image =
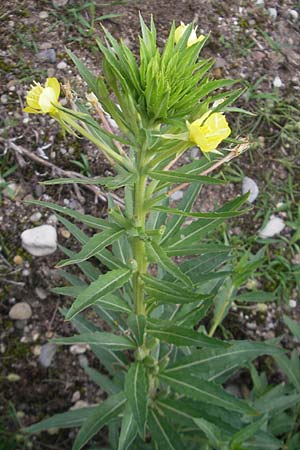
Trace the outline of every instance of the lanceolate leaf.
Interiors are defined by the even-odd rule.
[[[230,247],[223,245],[203,244],[199,244],[195,243],[194,245],[184,245],[181,247],[166,249],[166,252],[168,256],[177,256],[198,255],[207,253],[211,254],[214,254],[228,252],[231,250]]]
[[[113,293],[117,289],[123,286],[129,279],[131,275],[130,269],[123,268],[125,269],[117,269],[100,276],[97,280],[91,283],[77,298],[71,307],[65,319],[70,320],[77,314],[84,309],[93,304],[100,301],[100,299],[108,294]]]
[[[134,418],[138,427],[139,433],[143,439],[146,428],[145,427],[148,411],[148,403],[149,399],[148,395],[149,387],[148,373],[147,372],[144,363],[138,362],[131,365],[126,375],[125,382],[125,393],[127,398]]]
[[[119,393],[121,389],[119,385],[117,385],[107,376],[91,367],[87,366],[83,367],[85,371],[92,381],[98,385],[101,389],[109,394],[114,394]]]
[[[257,411],[252,408],[245,402],[234,397],[226,392],[222,387],[210,382],[202,380],[190,374],[186,374],[182,375],[178,373],[174,374],[164,372],[159,375],[160,380],[164,382],[176,390],[176,391],[189,397],[200,401],[222,407],[228,410],[237,411],[247,414],[256,415]]]
[[[93,228],[104,230],[111,230],[112,228],[111,224],[106,220],[89,215],[80,213],[72,209],[65,207],[52,203],[41,201],[34,200],[26,201],[26,203],[32,204],[48,208],[66,215],[71,217],[78,221],[83,223]]]
[[[165,181],[171,183],[181,183],[185,182],[207,184],[226,184],[225,180],[221,180],[211,177],[198,175],[194,175],[183,173],[185,174],[175,171],[157,171],[159,170],[150,172],[150,177],[161,181]]]
[[[225,348],[229,346],[228,344],[215,338],[211,338],[201,333],[188,328],[177,326],[172,325],[168,326],[159,326],[159,324],[156,325],[151,323],[147,327],[147,333],[165,342],[171,343],[177,346],[198,346],[202,347]]]
[[[207,295],[199,294],[184,288],[177,284],[175,284],[156,279],[147,275],[145,275],[142,277],[145,282],[145,289],[148,294],[152,296],[161,303],[172,303],[176,304],[183,303],[190,303],[199,300],[205,300],[211,296]]]
[[[95,305],[99,306],[103,306],[105,309],[109,310],[123,313],[127,313],[127,314],[131,312],[131,310],[128,305],[124,300],[117,296],[112,294],[108,295],[106,295],[106,296],[99,299],[95,302]]]
[[[124,407],[126,400],[123,391],[110,397],[94,409],[93,413],[90,416],[84,423],[79,432],[75,440],[72,450],[78,450],[82,449],[87,442],[105,425],[108,423],[120,413]]]
[[[69,345],[78,344],[87,344],[101,347],[106,349],[115,350],[122,350],[135,349],[136,347],[135,343],[129,339],[125,337],[117,335],[107,332],[95,332],[93,333],[84,333],[80,335],[76,335],[71,337],[53,339],[52,342],[55,342],[57,344]]]
[[[56,267],[63,267],[72,264],[77,264],[82,262],[90,258],[100,252],[106,247],[119,238],[125,233],[124,229],[115,228],[115,229],[108,230],[100,233],[95,234],[82,248],[82,250],[71,258],[67,260],[63,260],[58,263]]]
[[[175,376],[177,374],[187,374],[192,373],[202,378],[208,378],[220,373],[229,368],[234,366],[238,367],[249,361],[251,361],[257,357],[265,354],[268,355],[278,355],[283,353],[283,351],[273,345],[261,342],[235,341],[231,347],[223,350],[204,349],[200,351],[194,351],[193,354],[179,359],[165,369],[165,373],[171,374]]]
[[[76,410],[72,410],[64,413],[58,414],[50,418],[45,419],[29,427],[25,428],[25,432],[30,433],[36,433],[53,428],[67,428],[78,427],[82,425],[94,412],[96,407],[87,407],[85,408],[81,408]]]
[[[137,433],[137,426],[130,408],[129,405],[126,405],[122,420],[120,435],[119,440],[118,450],[127,450],[136,437]]]
[[[246,213],[247,212],[249,212],[249,208],[244,210],[236,211],[225,212],[221,211],[205,212],[185,212],[178,209],[173,208],[169,208],[161,206],[155,206],[152,208],[158,211],[163,212],[170,214],[177,215],[178,215],[186,217],[192,217],[206,219],[216,219],[221,218],[226,219],[234,217],[237,217]]]
[[[249,425],[243,428],[239,431],[235,433],[231,440],[231,445],[234,447],[244,443],[250,438],[258,433],[258,432],[267,422],[267,416],[263,416],[257,420]]]
[[[146,321],[146,319],[144,315],[138,315],[133,312],[129,315],[128,320],[128,324],[138,345],[140,346],[143,344],[144,340],[144,336]]]
[[[185,448],[183,444],[179,435],[175,432],[174,428],[163,416],[159,415],[157,411],[152,408],[149,413],[149,425],[151,433],[156,444],[157,450],[184,450]]]
[[[221,448],[219,447],[224,443],[225,439],[224,432],[214,424],[202,418],[195,418],[194,421],[199,428],[201,429],[208,439],[209,443],[213,446],[217,448]]]

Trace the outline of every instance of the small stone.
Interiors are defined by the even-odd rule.
[[[289,300],[289,306],[292,308],[296,308],[297,304],[297,301],[295,300]]]
[[[37,345],[33,347],[33,352],[34,356],[40,356],[41,350],[41,346],[39,345]]]
[[[0,99],[2,104],[7,104],[8,102],[8,96],[6,94],[2,94]]]
[[[70,351],[71,353],[76,355],[77,354],[82,354],[86,352],[89,347],[88,344],[75,344],[70,347]]]
[[[44,42],[39,45],[39,49],[42,50],[50,49],[52,47],[52,43],[50,42]]]
[[[260,6],[264,6],[264,0],[256,0],[256,5]]]
[[[17,265],[21,265],[23,263],[23,259],[22,256],[18,255],[17,255],[13,258],[13,262]]]
[[[59,433],[59,428],[49,428],[47,431],[48,434],[51,435],[55,435]]]
[[[22,411],[17,411],[16,414],[17,418],[21,420],[25,417],[25,413]]]
[[[63,228],[59,230],[61,231],[60,232],[61,236],[65,238],[65,239],[69,239],[71,235],[71,233],[69,232],[70,231],[64,228]]]
[[[15,320],[27,320],[32,316],[32,312],[31,308],[29,304],[25,302],[21,302],[16,304],[10,309],[9,314],[10,319]]]
[[[215,59],[215,63],[214,68],[223,68],[227,66],[227,63],[225,59],[221,57],[216,57]]]
[[[52,48],[48,49],[46,49],[41,51],[36,54],[36,57],[39,61],[44,62],[55,63],[56,61],[56,51]]]
[[[42,345],[41,350],[39,357],[39,362],[43,367],[48,368],[51,364],[56,353],[57,349],[57,348],[56,344],[52,343],[48,343],[44,345]]]
[[[171,194],[170,198],[174,201],[181,200],[183,196],[183,192],[182,190],[178,190]]]
[[[256,323],[254,323],[248,322],[246,325],[246,327],[250,330],[255,330],[257,327]]]
[[[44,19],[48,18],[48,16],[49,16],[47,11],[41,11],[39,14],[39,18]]]
[[[29,271],[31,270],[27,268],[22,271],[22,276],[26,277],[30,276],[31,271]]]
[[[74,410],[87,407],[89,406],[88,402],[87,402],[83,400],[78,400],[70,409],[70,410]]]
[[[277,9],[275,8],[268,8],[269,15],[272,20],[276,20],[277,16]]]
[[[56,225],[58,222],[58,220],[55,214],[52,214],[48,217],[47,222],[48,224],[52,225]]]
[[[80,397],[81,396],[79,391],[75,391],[72,396],[71,401],[73,403],[77,403],[75,402],[79,401]]]
[[[84,368],[88,366],[88,361],[87,357],[83,354],[80,354],[78,358],[80,367]]]
[[[8,377],[6,377],[9,382],[15,382],[20,381],[21,377],[17,374],[13,373],[11,373],[6,376]]]
[[[276,76],[273,81],[273,86],[277,88],[283,87],[282,86],[283,84],[281,78],[278,76]]]
[[[288,13],[291,19],[295,22],[297,21],[299,17],[299,13],[295,10],[293,9],[288,9]]]
[[[44,289],[40,287],[36,287],[38,288],[35,288],[35,292],[37,296],[40,300],[45,300],[47,298],[48,294],[48,292]]]
[[[242,193],[245,194],[248,192],[249,192],[248,202],[253,203],[256,199],[259,193],[259,189],[255,181],[249,177],[245,177],[242,182]]]
[[[285,225],[284,221],[280,218],[272,215],[270,219],[264,227],[259,233],[260,238],[268,238],[280,233],[285,227]]]
[[[54,77],[55,75],[55,69],[51,67],[52,68],[48,68],[47,71],[47,76],[50,77]]]
[[[36,212],[32,214],[29,219],[30,222],[37,222],[42,218],[42,214],[40,212]]]
[[[36,256],[43,256],[51,254],[55,252],[57,248],[57,235],[56,230],[53,226],[49,225],[44,225],[34,228],[25,230],[21,235],[22,245],[31,255]]]
[[[62,70],[66,69],[67,67],[67,63],[64,61],[62,61],[57,64],[57,69]]]
[[[52,2],[55,8],[56,7],[63,7],[67,5],[68,1],[69,0],[52,0]]]

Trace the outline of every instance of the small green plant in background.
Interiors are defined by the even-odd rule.
[[[116,176],[79,179],[55,179],[44,184],[86,183],[103,185],[112,190],[124,187],[124,209],[109,196],[108,220],[83,214],[59,205],[38,201],[29,202],[55,210],[60,221],[83,246],[78,253],[63,249],[67,257],[58,264],[59,269],[75,263],[85,277],[85,281],[61,269],[60,274],[71,284],[53,290],[57,293],[75,298],[70,309],[61,311],[74,325],[79,334],[55,339],[56,343],[64,345],[87,343],[108,372],[107,376],[88,366],[84,369],[92,380],[107,392],[107,399],[97,405],[56,415],[28,428],[26,432],[35,433],[52,428],[81,427],[73,444],[73,450],[80,450],[88,443],[97,444],[97,434],[104,426],[108,426],[108,449],[206,450],[283,449],[285,436],[272,434],[271,425],[272,414],[253,398],[237,398],[224,389],[226,382],[242,367],[248,367],[260,355],[270,355],[284,362],[283,351],[273,342],[240,341],[232,339],[222,340],[215,337],[233,302],[266,301],[266,294],[257,290],[248,295],[240,289],[261,263],[261,255],[245,254],[238,262],[229,245],[205,240],[208,235],[218,229],[226,219],[239,216],[249,210],[246,204],[248,195],[239,196],[211,212],[193,212],[193,206],[205,184],[224,185],[224,180],[218,173],[218,168],[241,154],[249,144],[234,138],[225,116],[226,111],[232,111],[231,104],[241,95],[241,89],[224,90],[234,84],[234,80],[213,80],[208,74],[214,62],[202,58],[200,53],[207,40],[206,36],[198,36],[192,25],[172,26],[163,51],[157,49],[155,24],[147,27],[142,18],[139,65],[128,47],[105,30],[106,44],[98,43],[102,58],[102,75],[93,75],[73,53],[69,53],[90,91],[86,101],[72,101],[72,110],[59,104],[60,84],[55,78],[48,79],[45,85],[35,84],[28,93],[26,112],[49,115],[57,120],[66,131],[85,137],[99,148],[114,167]],[[97,120],[96,112],[103,109],[117,124],[121,133],[114,133]],[[201,159],[184,164],[180,158],[195,143],[204,154]],[[293,408],[299,399],[295,393],[287,389],[281,411]],[[96,231],[92,238],[64,216],[87,225]],[[172,203],[171,194],[187,186],[184,196],[175,208]],[[84,312],[89,307],[94,320],[88,320]],[[106,322],[103,330],[96,317]],[[108,268],[104,274],[99,271],[104,264]]]

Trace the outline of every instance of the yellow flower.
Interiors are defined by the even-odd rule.
[[[43,114],[50,113],[48,114],[53,115],[58,111],[56,107],[59,103],[58,101],[60,93],[60,84],[56,78],[47,78],[44,88],[40,83],[33,82],[35,84],[31,86],[31,90],[27,93],[26,100],[27,105],[24,109],[24,113],[25,112],[36,114]]]
[[[196,28],[193,28],[188,39],[187,46],[188,47],[192,46],[193,45],[198,42],[201,42],[205,37],[204,35],[200,35],[198,38],[196,32]],[[177,44],[182,37],[184,33],[188,26],[181,22],[181,25],[176,28],[175,33],[175,43]]]
[[[212,113],[208,112],[200,118],[189,124],[189,139],[194,143],[200,148],[202,152],[210,152],[216,149],[220,143],[230,135],[231,130],[225,117],[222,113]]]

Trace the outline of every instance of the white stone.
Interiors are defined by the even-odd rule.
[[[54,214],[52,214],[48,217],[47,222],[50,225],[56,225],[58,222],[57,216]]]
[[[179,191],[176,191],[170,196],[171,200],[175,201],[180,200],[181,200],[183,196],[183,191],[181,190],[177,190]]]
[[[67,5],[68,1],[69,0],[52,0],[53,5],[56,7],[62,7]]]
[[[36,212],[32,214],[29,219],[32,222],[37,222],[42,218],[42,214],[40,212]]]
[[[70,352],[73,354],[82,354],[86,352],[89,348],[88,344],[75,344],[70,347]]]
[[[257,197],[259,193],[259,189],[258,186],[254,180],[248,177],[245,177],[242,182],[242,193],[245,194],[248,192],[249,192],[248,202],[253,203]]]
[[[67,63],[64,61],[62,61],[57,64],[57,69],[58,69],[62,70],[67,68]]]
[[[87,401],[82,400],[78,400],[74,405],[74,406],[71,407],[70,410],[74,410],[84,408],[90,406]]]
[[[297,21],[299,17],[299,14],[296,10],[292,9],[288,9],[288,13],[292,20],[295,22]]]
[[[32,311],[30,305],[25,302],[21,302],[16,304],[10,309],[9,314],[10,319],[15,320],[25,320],[29,319],[32,315]]]
[[[72,396],[71,401],[73,403],[77,403],[75,402],[79,401],[81,394],[80,396],[80,391],[75,391]]]
[[[47,368],[50,366],[53,359],[56,353],[57,348],[56,344],[52,343],[47,343],[41,347],[41,351],[39,357],[39,361],[42,366],[46,368]]]
[[[261,6],[265,5],[264,4],[264,0],[256,0],[256,5]]]
[[[45,300],[47,298],[48,294],[46,290],[42,288],[38,287],[36,289],[35,287],[35,292],[38,298],[42,300]]]
[[[267,223],[261,231],[260,229],[259,235],[260,237],[265,238],[273,237],[274,235],[278,234],[285,228],[285,224],[283,220],[280,218],[275,216],[271,216],[271,217]]]
[[[289,300],[289,306],[292,308],[296,308],[297,304],[297,301],[295,300]]]
[[[283,84],[281,78],[278,76],[276,76],[273,81],[273,86],[277,88],[283,87],[282,86]]]
[[[57,247],[57,235],[56,230],[53,226],[49,225],[44,225],[25,230],[21,235],[22,245],[31,255],[36,256],[43,256],[51,254],[55,252]]]
[[[49,16],[47,11],[41,11],[39,14],[39,18],[44,19],[48,18],[48,16]]]
[[[268,10],[270,17],[272,20],[276,20],[277,16],[277,9],[275,8],[268,8]]]

